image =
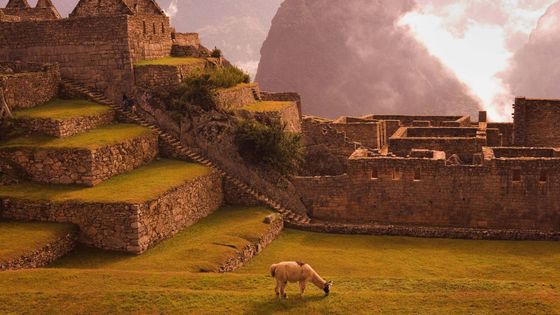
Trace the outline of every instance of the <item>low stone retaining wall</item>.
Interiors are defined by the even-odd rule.
[[[239,109],[245,106],[255,103],[256,101],[255,97],[253,93],[253,89],[257,86],[253,84],[241,84],[235,87],[227,89],[222,89],[216,92],[216,94],[214,98],[217,108],[225,110],[232,110]]]
[[[46,266],[74,249],[77,241],[77,228],[75,231],[64,236],[34,251],[12,260],[4,262],[0,261],[0,271],[15,270],[19,269],[36,268]]]
[[[92,150],[88,149],[68,149],[21,147],[0,149],[0,158],[4,158],[16,164],[24,170],[33,182],[57,184],[75,184],[89,186],[94,186],[112,177],[132,170],[151,161],[156,157],[158,149],[158,137],[154,134],[147,134],[116,144]]]
[[[437,227],[403,226],[389,225],[357,225],[337,223],[314,223],[306,225],[287,223],[285,227],[306,231],[322,233],[366,235],[418,237],[427,238],[469,239],[472,240],[500,240],[523,241],[527,240],[540,241],[560,241],[560,232],[546,232],[530,230],[510,230],[488,229],[453,228]]]
[[[276,239],[280,234],[284,227],[284,223],[282,219],[277,215],[274,220],[268,224],[269,226],[265,233],[257,240],[251,244],[247,245],[236,253],[235,256],[230,258],[225,262],[218,268],[218,272],[222,273],[226,272],[230,272],[235,270],[241,267],[259,253]]]
[[[29,108],[45,103],[53,98],[57,95],[60,78],[59,69],[58,65],[45,65],[22,63],[2,63],[0,66],[12,69],[12,73],[0,73],[0,76],[6,78],[5,96],[8,106],[13,110]]]
[[[139,204],[131,203],[117,203],[83,202],[72,201],[64,202],[33,201],[4,198],[0,206],[0,218],[25,221],[34,221],[68,223],[72,223],[80,227],[79,241],[87,245],[107,250],[121,251],[139,254],[158,242],[172,236],[181,230],[195,223],[200,219],[212,213],[219,208],[223,200],[222,181],[221,177],[216,171],[208,175],[196,178],[163,194],[159,197]]]
[[[55,137],[67,137],[85,132],[89,130],[101,127],[112,123],[115,118],[115,113],[112,111],[108,111],[100,115],[80,117],[62,120],[58,120],[39,118],[23,118],[14,120],[14,126],[23,130],[28,134],[35,133],[39,133]]]
[[[202,69],[206,66],[205,61],[201,60],[200,62],[182,65],[153,65],[137,66],[134,68],[135,78],[135,84],[138,86],[147,88],[151,87],[179,85],[188,75],[194,71]]]
[[[223,189],[222,176],[214,171],[209,175],[197,178],[157,199],[147,203],[145,203],[138,207],[138,214],[139,252],[142,252],[157,243],[176,234],[185,228],[193,225],[203,218],[211,214],[216,210],[220,208],[223,202]]]

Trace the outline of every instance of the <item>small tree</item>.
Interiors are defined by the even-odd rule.
[[[294,174],[298,169],[303,160],[304,151],[299,134],[285,132],[285,125],[278,119],[272,119],[269,123],[265,123],[255,120],[243,120],[238,123],[235,138],[236,144],[242,157],[249,162],[270,167],[285,175]]]
[[[221,50],[216,47],[212,50],[211,55],[211,57],[214,58],[222,58],[223,54]]]

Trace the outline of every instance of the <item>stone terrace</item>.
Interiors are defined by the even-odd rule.
[[[114,113],[107,107],[80,100],[56,100],[47,104],[15,112],[14,123],[20,127],[27,126],[27,135],[10,139],[0,144],[0,170],[14,169],[27,180],[16,184],[0,186],[0,218],[7,219],[72,223],[79,227],[79,241],[88,245],[110,250],[141,253],[158,242],[175,234],[221,207],[223,199],[222,176],[209,168],[196,164],[170,160],[154,160],[158,154],[158,136],[149,129],[134,125],[116,123]]]

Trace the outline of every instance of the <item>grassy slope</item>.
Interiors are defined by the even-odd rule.
[[[241,109],[254,112],[268,112],[281,111],[292,106],[294,106],[294,103],[290,102],[284,102],[268,101],[265,101],[261,102],[257,102],[253,104],[249,105],[246,106]]]
[[[127,124],[116,124],[91,130],[90,131],[66,138],[60,138],[38,135],[24,136],[9,140],[0,144],[0,148],[33,147],[55,149],[81,148],[86,149],[93,149],[123,142],[130,139],[148,134],[152,132],[150,129],[135,125]]]
[[[184,65],[201,63],[202,65],[205,61],[203,59],[190,57],[166,57],[164,58],[157,59],[151,60],[143,60],[136,63],[135,62],[135,66],[140,66],[161,65]]]
[[[222,255],[219,250],[228,251],[226,246],[215,247],[218,253],[207,249],[216,241],[235,244],[231,233],[237,237],[253,230],[250,223],[262,227],[260,220],[266,211],[254,210],[221,212],[175,238],[162,244],[140,257],[122,256],[85,250],[78,251],[51,268],[32,271],[0,273],[0,288],[11,288],[0,292],[0,312],[59,313],[62,308],[68,313],[165,313],[230,314],[234,313],[355,314],[367,313],[410,314],[486,314],[490,313],[513,314],[552,314],[560,310],[560,243],[440,240],[393,237],[326,235],[288,230],[273,244],[239,272],[224,275],[187,272]],[[317,288],[309,287],[305,299],[296,298],[297,285],[289,285],[288,292],[292,297],[286,301],[276,301],[273,292],[274,282],[267,273],[270,263],[289,259],[300,259],[309,262],[325,277],[335,282],[332,295],[325,299]],[[198,247],[204,250],[193,252]]]
[[[13,112],[14,118],[18,119],[31,118],[47,118],[55,120],[61,120],[78,117],[99,115],[107,112],[111,110],[108,106],[101,105],[84,100],[69,100],[55,99],[43,105],[28,109]]]
[[[61,202],[75,200],[93,202],[125,202],[138,203],[146,201],[158,196],[177,186],[195,178],[209,174],[210,169],[201,165],[172,160],[159,160],[130,172],[112,178],[94,187],[86,187],[29,183],[6,186],[0,186],[0,198],[14,198],[30,200],[46,200],[54,202]]]
[[[15,258],[20,257],[44,246],[51,242],[60,238],[66,235],[73,230],[73,226],[64,224],[44,223],[26,223],[6,221],[0,221],[0,261],[8,261]]]
[[[263,208],[251,208],[225,207],[213,215],[202,220],[173,238],[157,246],[143,255],[135,256],[92,249],[80,249],[54,264],[54,268],[74,268],[83,269],[106,268],[116,270],[134,270],[164,272],[178,272],[185,271],[198,272],[202,270],[215,271],[227,258],[231,257],[234,253],[258,238],[266,229],[268,225],[262,223],[265,216],[269,215],[271,212]]]

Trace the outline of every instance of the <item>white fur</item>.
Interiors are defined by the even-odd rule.
[[[310,265],[297,262],[283,262],[271,265],[270,270],[271,274],[276,280],[277,284],[275,290],[276,296],[286,298],[285,289],[288,282],[294,283],[299,281],[301,297],[303,296],[307,282],[311,282],[321,290],[330,289],[331,283],[324,280],[319,275]],[[325,294],[328,295],[328,290]]]

